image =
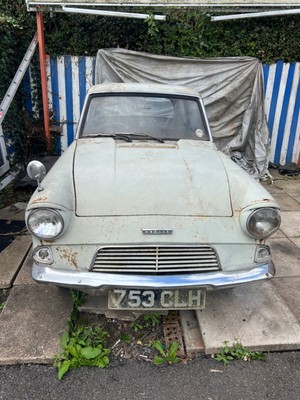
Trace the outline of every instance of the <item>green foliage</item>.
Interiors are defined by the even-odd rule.
[[[198,8],[187,7],[155,9],[156,12],[163,13],[167,17],[166,21],[155,21],[153,17],[155,11],[151,7],[116,7],[117,11],[141,12],[149,15],[145,21],[136,19],[112,18],[101,16],[44,13],[47,52],[52,56],[68,54],[75,55],[95,55],[99,48],[121,47],[139,51],[143,51],[176,56],[214,57],[219,56],[254,56],[268,63],[281,59],[285,61],[299,61],[300,33],[299,25],[300,20],[298,15],[270,17],[266,18],[211,22],[209,13],[204,13]],[[5,24],[16,33],[22,30],[22,44],[26,44],[26,49],[35,29],[35,17],[33,13],[28,13],[22,0],[16,1],[9,5],[5,0],[0,0],[0,14],[5,16]]]
[[[177,357],[177,353],[179,349],[179,343],[177,342],[171,342],[166,350],[163,345],[160,341],[155,341],[152,346],[153,348],[157,350],[160,355],[158,357],[158,355],[154,357],[153,362],[156,365],[160,365],[166,362],[169,365],[177,363],[181,360]]]
[[[13,184],[12,182],[0,191],[0,209],[18,202],[28,202],[28,201],[32,194],[32,189],[30,188],[15,188]]]
[[[144,329],[144,327],[141,323],[137,322],[133,322],[130,324],[130,328],[135,332],[138,332]]]
[[[147,328],[155,327],[157,325],[161,322],[161,317],[159,314],[155,313],[151,313],[143,315],[142,319],[144,327]]]
[[[100,326],[92,327],[87,327],[79,325],[77,329],[70,334],[66,332],[63,335],[61,339],[61,344],[62,352],[54,357],[53,362],[54,366],[58,368],[58,378],[60,379],[70,370],[83,366],[89,366],[103,368],[109,364],[109,360],[108,356],[110,352],[110,349],[105,348],[105,345],[107,334]]]
[[[102,368],[106,367],[109,363],[109,359],[108,357],[111,349],[105,348],[108,334],[101,326],[84,326],[78,322],[79,314],[78,308],[84,303],[85,293],[74,290],[70,290],[72,300],[73,304],[73,308],[68,322],[69,332],[64,332],[61,339],[61,345],[62,351],[60,354],[53,356],[53,365],[58,368],[58,378],[60,379],[70,370],[83,366],[90,366]]]
[[[132,343],[131,342],[131,337],[130,335],[125,333],[121,333],[120,338],[122,341],[128,344]]]
[[[36,29],[35,15],[27,12],[25,1],[21,0],[17,0],[10,2],[4,0],[0,0],[0,33],[1,37],[0,46],[0,57],[1,61],[0,66],[0,102],[5,94],[32,39]],[[40,125],[40,121],[36,126],[32,127],[33,123],[32,118],[25,112],[24,107],[26,96],[22,82],[3,122],[3,130],[7,141],[9,140],[14,147],[14,157],[9,160],[11,165],[27,162],[35,150],[41,154],[41,147],[39,147],[40,139],[44,136],[43,131],[37,130]],[[36,56],[32,65],[38,65]],[[46,151],[45,146],[42,146],[42,153]],[[33,135],[34,139],[30,140]]]
[[[251,351],[246,348],[235,338],[235,342],[230,346],[228,341],[224,341],[224,346],[217,355],[213,356],[216,361],[223,362],[224,365],[228,365],[231,360],[237,359],[241,359],[245,361],[255,360],[266,361],[266,356],[261,352],[255,352]]]
[[[149,329],[154,327],[160,323],[161,318],[159,314],[153,313],[148,313],[150,314],[145,314],[140,317],[137,321],[135,321],[130,324],[131,329],[135,332],[138,332],[145,329]]]
[[[7,299],[9,294],[9,290],[7,289],[1,289],[0,292],[0,313],[2,312],[5,306],[6,302]]]
[[[47,51],[52,55],[64,54],[81,55],[95,55],[98,49],[103,48],[119,47],[134,50],[174,56],[184,56],[205,57],[250,56],[257,57],[267,64],[281,59],[287,62],[294,61],[299,61],[300,40],[300,18],[296,15],[271,17],[265,18],[212,22],[208,13],[201,12],[201,9],[189,7],[155,9],[155,11],[166,15],[166,21],[155,21],[153,17],[154,9],[148,8],[121,8],[117,11],[143,12],[149,15],[145,21],[132,19],[79,15],[62,15],[57,14],[50,18],[48,13],[45,17]]]
[[[69,329],[69,333],[75,330],[78,322],[79,312],[79,307],[83,305],[86,294],[82,292],[75,290],[70,289],[70,291],[73,304],[73,307],[71,312],[70,319],[68,322]]]
[[[1,313],[4,308],[6,303],[6,302],[7,301],[4,301],[0,303],[0,311]]]

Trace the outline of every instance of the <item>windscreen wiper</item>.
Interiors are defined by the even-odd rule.
[[[123,140],[128,142],[132,142],[132,140],[127,134],[119,133],[114,133],[108,134],[102,133],[98,133],[96,134],[85,134],[82,138],[100,137],[104,137],[118,139]]]
[[[141,133],[133,132],[131,132],[127,134],[128,136],[133,137],[133,136],[136,137],[149,138],[147,139],[155,140],[161,143],[164,143],[164,140],[160,138],[152,136],[152,135]]]

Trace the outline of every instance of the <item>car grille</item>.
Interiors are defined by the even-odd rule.
[[[153,246],[123,246],[117,247],[113,246],[100,248],[97,252],[91,271],[95,272],[116,273],[133,273],[156,274],[168,274],[194,272],[198,272],[215,271],[220,269],[219,261],[216,252],[212,247],[204,245],[196,245],[182,246],[178,245],[162,246]]]

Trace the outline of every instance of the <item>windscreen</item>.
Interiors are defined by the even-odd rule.
[[[208,134],[201,108],[201,104],[197,98],[177,97],[151,95],[131,94],[109,95],[108,94],[91,96],[86,113],[84,117],[84,122],[80,137],[94,136],[103,134],[107,135],[112,134],[123,133],[130,134],[139,133],[152,136],[156,138],[168,140],[190,139],[209,140]]]

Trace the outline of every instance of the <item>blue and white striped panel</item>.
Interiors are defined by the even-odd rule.
[[[263,65],[265,97],[265,106],[271,138],[271,149],[270,160],[278,164],[284,164],[288,162],[298,162],[300,147],[300,120],[299,116],[300,96],[299,76],[300,70],[300,63],[295,63],[287,64],[280,61],[271,66]]]
[[[95,66],[95,57],[90,57],[60,56],[60,57],[48,59],[46,64],[48,80],[48,93],[49,107],[53,114],[53,119],[62,127],[61,142],[61,150],[64,151],[72,142],[74,138],[78,124],[79,118],[83,105],[87,90],[94,84]]]

